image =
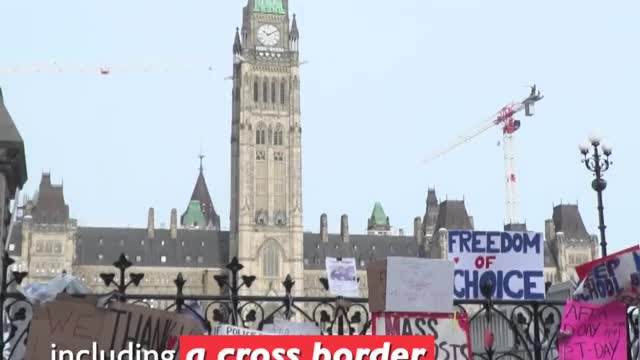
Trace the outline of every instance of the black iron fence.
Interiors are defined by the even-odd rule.
[[[185,295],[183,291],[186,281],[180,273],[174,280],[176,295],[132,294],[126,292],[132,286],[138,286],[145,274],[127,271],[132,265],[123,254],[114,264],[118,272],[101,274],[101,278],[106,286],[115,288],[112,293],[104,294],[108,301],[119,301],[151,306],[151,302],[166,302],[165,310],[190,314],[201,321],[206,332],[210,333],[213,327],[220,324],[226,324],[258,330],[278,319],[316,322],[323,335],[362,335],[370,333],[372,319],[365,298],[319,297],[296,297],[291,294],[296,283],[289,277],[282,281],[285,296],[241,296],[242,288],[250,288],[256,280],[255,276],[239,275],[243,267],[235,258],[226,267],[228,274],[213,276],[223,295],[215,296],[197,296]],[[533,360],[558,359],[557,346],[563,302],[557,301],[521,302],[495,301],[489,296],[492,291],[491,286],[484,286],[482,290],[485,300],[454,302],[457,308],[468,315],[470,320],[473,359],[529,359]],[[29,322],[34,310],[33,306],[23,294],[6,292],[11,284],[20,284],[27,274],[18,272],[6,273],[13,260],[5,254],[3,264],[5,277],[2,281],[0,305],[7,310],[2,314],[2,322],[5,326],[4,336],[0,342],[0,348],[5,350],[3,359],[20,360],[25,346],[28,340]],[[638,308],[630,308],[628,312],[628,359],[638,359]],[[322,286],[328,287],[326,279],[321,279]]]

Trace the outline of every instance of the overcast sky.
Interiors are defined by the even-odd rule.
[[[605,206],[610,252],[639,242],[634,232],[638,202],[638,130],[640,3],[636,1],[397,0],[393,1],[336,0],[314,1],[291,0],[291,10],[297,13],[301,34],[301,57],[310,62],[302,70],[304,223],[307,231],[318,231],[320,215],[327,212],[331,230],[338,231],[340,214],[348,213],[352,232],[364,232],[375,201],[381,201],[393,225],[411,233],[414,216],[423,216],[428,186],[435,186],[441,199],[464,199],[480,230],[502,229],[504,215],[504,168],[500,129],[496,128],[426,167],[420,160],[483,120],[507,103],[527,96],[529,84],[536,83],[546,96],[533,118],[524,118],[516,139],[520,212],[531,230],[542,231],[555,203],[578,203],[589,231],[597,234],[596,194],[589,188],[592,177],[583,167],[577,148],[595,128],[614,146],[614,165],[608,174]],[[63,181],[70,210],[83,226],[145,226],[148,207],[156,207],[156,222],[168,224],[171,207],[184,212],[197,177],[198,153],[203,145],[207,181],[225,229],[229,221],[231,89],[232,43],[245,0],[161,0],[22,0],[1,2],[0,9],[0,81],[8,107],[26,143],[29,177],[26,192],[34,193],[43,171],[51,171],[55,183]],[[170,72],[132,70],[101,77],[97,70],[83,75],[75,66],[90,65],[173,65]],[[43,66],[54,61],[69,68],[61,73],[14,73],[10,67]],[[188,64],[194,71],[181,71]]]

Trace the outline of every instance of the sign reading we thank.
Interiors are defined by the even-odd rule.
[[[472,231],[450,231],[448,237],[448,258],[455,263],[454,278],[454,296],[458,299],[479,299],[483,298],[481,290],[482,285],[488,282],[492,285],[493,292],[491,295],[493,299],[516,300],[541,300],[545,298],[544,268],[544,242],[542,234],[531,232],[494,232]]]

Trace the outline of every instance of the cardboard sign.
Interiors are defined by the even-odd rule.
[[[108,352],[113,349],[116,353],[129,348],[129,343],[140,344],[142,349],[162,352],[166,350],[177,350],[179,335],[202,335],[203,330],[199,323],[176,313],[152,309],[143,306],[119,303],[112,303],[108,309],[99,308],[95,305],[97,298],[91,297],[78,299],[67,296],[61,296],[56,300],[41,307],[35,313],[31,323],[25,359],[30,360],[49,359],[52,344],[56,344],[56,350],[68,350],[76,353],[82,350],[98,349]]]
[[[492,298],[498,300],[543,300],[545,296],[544,263],[544,251],[543,234],[531,232],[494,232],[472,231],[450,231],[448,241],[448,258],[455,263],[454,282],[454,296],[459,300],[482,299],[481,286],[488,281],[493,285]]]
[[[311,322],[305,322],[299,323],[284,321],[274,321],[274,323],[265,325],[263,328],[264,331],[277,335],[317,336],[322,335],[319,327],[315,323]]]
[[[347,258],[339,260],[335,258],[328,258],[325,259],[326,265],[327,277],[329,285],[329,291],[335,295],[346,297],[358,297],[359,293],[355,258]]]
[[[561,329],[566,335],[560,338],[558,343],[560,360],[594,360],[598,359],[617,360],[623,360],[627,358],[627,308],[625,304],[619,303],[612,303],[604,306],[600,306],[584,303],[568,301],[564,309]]]
[[[252,336],[271,335],[275,335],[270,333],[249,329],[228,325],[217,325],[212,328],[211,335],[220,336]]]
[[[369,304],[372,312],[412,312],[451,313],[453,308],[453,298],[451,290],[453,286],[453,275],[454,265],[452,261],[444,260],[398,257],[389,257],[385,260],[370,263],[367,268],[367,272],[369,291]]]
[[[469,326],[469,321],[466,315],[461,313],[455,315],[455,320],[453,314],[402,313],[374,313],[372,316],[372,334],[386,336],[409,335],[418,336],[422,335],[427,336],[434,336],[436,352],[435,359],[440,360],[448,360],[452,359],[467,360],[472,358],[471,340]]]
[[[582,265],[582,270],[589,269],[574,293],[573,300],[588,302],[594,304],[607,304],[615,301],[619,301],[629,305],[636,305],[640,303],[640,250],[626,250],[617,255],[612,256]]]

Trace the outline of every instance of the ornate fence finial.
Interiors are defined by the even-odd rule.
[[[103,281],[106,287],[113,285],[116,287],[119,294],[119,300],[122,302],[126,301],[124,296],[128,287],[133,284],[137,288],[144,277],[144,273],[129,273],[129,282],[125,282],[125,276],[126,270],[130,268],[133,264],[126,258],[125,254],[121,254],[117,261],[113,263],[114,267],[119,270],[119,282],[115,282],[115,273],[104,273],[98,274]]]

